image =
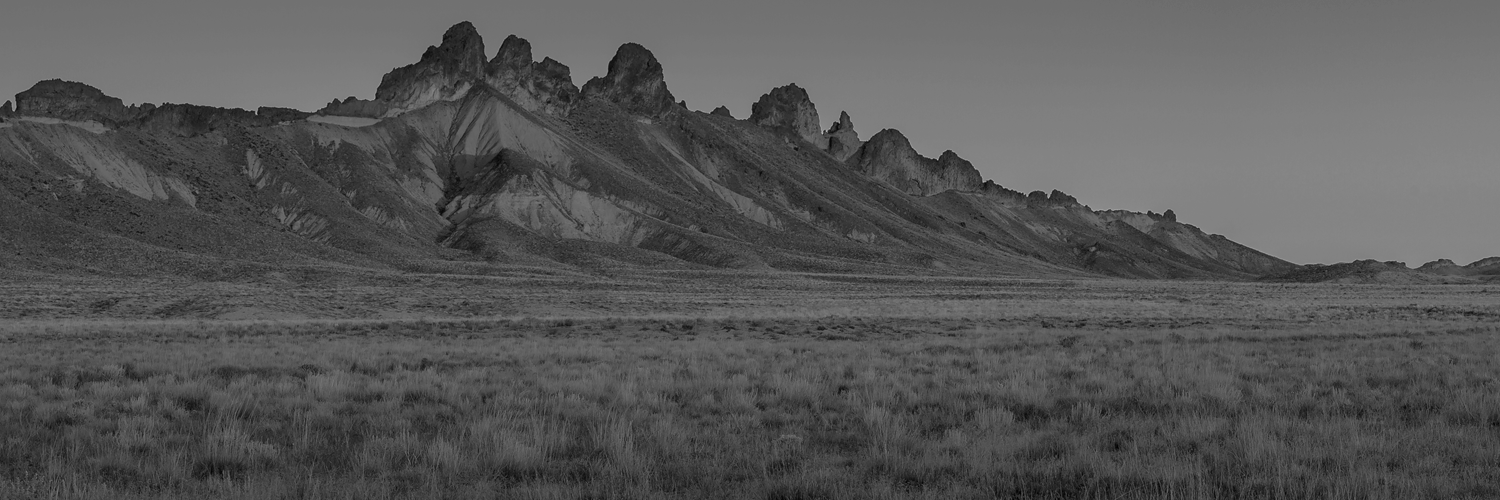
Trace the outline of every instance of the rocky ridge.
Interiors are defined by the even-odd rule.
[[[119,131],[94,132],[41,121],[0,128],[0,150],[0,212],[21,213],[156,247],[178,248],[199,233],[217,235],[194,247],[214,258],[309,258],[361,264],[422,262],[457,251],[486,262],[553,266],[584,262],[661,264],[836,271],[970,269],[1041,275],[1104,275],[1138,277],[1249,277],[1293,268],[1289,264],[1157,214],[1095,212],[1061,191],[1022,193],[982,179],[973,165],[950,150],[933,159],[918,154],[901,132],[888,128],[862,143],[846,111],[826,132],[819,132],[816,107],[801,87],[786,85],[763,96],[748,121],[734,122],[724,106],[710,114],[690,111],[668,91],[660,62],[645,47],[624,43],[610,61],[607,73],[576,89],[565,66],[550,59],[533,61],[529,42],[511,35],[486,62],[483,41],[469,23],[459,23],[415,62],[382,77],[375,100],[336,100],[319,113],[376,120],[346,125],[287,108],[244,110],[179,104],[129,106],[85,84],[49,81],[26,93],[27,111],[74,119],[106,120]],[[142,232],[140,222],[160,219],[164,228],[198,227]],[[69,246],[38,252],[42,262]],[[0,218],[0,234],[17,231]],[[79,206],[59,211],[60,199]]]
[[[46,80],[16,95],[16,102],[24,103],[22,107],[9,114],[85,123],[91,122],[110,127],[129,127],[186,137],[197,136],[226,127],[257,127],[304,119],[309,113],[286,108],[261,107],[257,111],[186,104],[165,103],[160,105],[150,103],[126,106],[123,101],[87,84],[58,80]]]
[[[1416,269],[1417,271],[1430,274],[1449,276],[1493,277],[1500,278],[1500,257],[1491,257],[1481,259],[1466,265],[1460,266],[1450,259],[1440,259],[1426,263]]]
[[[901,191],[912,195],[926,196],[949,190],[971,192],[980,191],[983,179],[973,165],[950,150],[944,152],[936,159],[927,158],[917,153],[905,136],[895,129],[885,129],[875,134],[846,160],[846,164],[858,172],[884,182]]]

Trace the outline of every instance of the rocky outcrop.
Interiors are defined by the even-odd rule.
[[[168,103],[155,108],[135,123],[139,128],[159,133],[168,133],[183,137],[192,137],[234,126],[245,126],[254,127],[274,125],[279,122],[244,109]]]
[[[1426,263],[1417,268],[1418,271],[1434,274],[1449,275],[1462,275],[1467,274],[1465,269],[1459,266],[1451,260],[1447,259],[1440,259]]]
[[[1466,268],[1475,270],[1496,267],[1500,267],[1500,257],[1491,257],[1479,260],[1464,266]]]
[[[635,43],[628,43],[621,46],[609,63],[606,76],[593,78],[585,84],[581,93],[585,98],[596,97],[612,101],[630,112],[650,116],[659,116],[675,108],[675,100],[665,84],[662,67],[650,51]]]
[[[1061,206],[1075,206],[1080,205],[1075,197],[1062,192],[1058,190],[1053,190],[1047,198],[1047,202],[1052,205]]]
[[[321,115],[341,116],[365,118],[380,118],[385,116],[390,107],[384,102],[373,100],[364,100],[351,96],[341,101],[335,99],[314,114]]]
[[[793,83],[785,86],[776,88],[764,95],[753,105],[749,120],[757,125],[774,130],[791,133],[816,146],[820,149],[827,149],[827,144],[820,132],[820,120],[816,109],[805,90]]]
[[[724,106],[719,106],[713,110],[710,114],[724,117],[733,119],[734,118],[732,114],[728,108]]]
[[[38,82],[30,89],[16,95],[16,106],[14,113],[18,115],[44,117],[73,121],[92,121],[108,124],[118,124],[137,119],[150,111],[151,106],[126,106],[120,99],[106,95],[97,88],[81,83],[55,79]]]
[[[972,164],[951,151],[946,151],[936,160],[922,156],[915,151],[906,137],[897,130],[885,129],[873,136],[848,158],[846,163],[856,170],[912,195],[926,196],[950,190],[969,192],[979,191],[983,180]]]
[[[304,118],[307,113],[284,108],[260,108],[264,111],[259,113],[242,109],[169,103],[161,105],[147,104],[127,106],[120,100],[86,84],[59,80],[49,80],[38,83],[29,90],[17,95],[17,102],[22,104],[15,114],[82,122],[96,122],[111,126],[128,126],[159,133],[167,133],[182,137],[196,136],[230,126],[269,126],[280,122]]]
[[[561,117],[568,115],[578,98],[579,89],[572,83],[570,68],[550,58],[544,58],[540,63],[533,60],[531,44],[526,40],[511,34],[503,43],[494,58],[489,61],[485,76],[485,81],[523,107],[531,111]]]
[[[823,134],[827,152],[837,160],[844,161],[857,152],[862,144],[847,112],[841,112],[839,120],[833,124],[827,132]]]
[[[256,113],[257,116],[273,123],[277,123],[294,121],[306,119],[311,113],[289,108],[273,107],[258,107]]]
[[[1248,279],[1292,265],[1154,214],[1099,215],[1060,191],[1025,194],[982,180],[974,166],[951,151],[927,159],[899,132],[887,129],[864,143],[847,113],[823,131],[806,90],[790,85],[772,91],[755,106],[756,126],[734,122],[728,107],[709,114],[674,111],[685,106],[667,90],[661,65],[648,50],[629,43],[616,53],[607,75],[576,89],[566,66],[547,58],[536,62],[529,42],[510,36],[489,59],[473,27],[464,22],[452,29],[416,63],[390,72],[375,99],[348,98],[328,104],[320,117],[289,108],[230,109],[179,104],[129,106],[83,84],[45,83],[26,96],[35,111],[71,119],[107,120],[114,126],[35,117],[0,129],[0,267],[12,266],[11,252],[37,241],[25,258],[67,263],[57,252],[86,247],[81,264],[97,268],[95,244],[128,240],[161,250],[152,256],[318,264],[323,259],[345,265],[490,272],[480,258],[504,265],[559,266],[569,272],[639,265],[765,267],[799,272],[1001,274],[1009,276],[1080,277],[1096,274],[1131,277]],[[102,238],[86,239],[50,230],[82,226]],[[128,257],[121,268],[149,259]]]
[[[0,105],[0,117],[7,116],[13,114],[13,110],[11,101],[6,100],[3,105]]]
[[[390,106],[385,115],[391,115],[422,107],[438,101],[453,100],[463,97],[473,85],[474,81],[484,75],[486,70],[485,50],[482,39],[472,24],[466,21],[450,27],[444,34],[440,45],[428,47],[417,63],[392,70],[383,77],[376,93],[376,99]]]

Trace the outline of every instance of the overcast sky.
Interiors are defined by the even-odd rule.
[[[22,0],[7,4],[0,36],[0,94],[9,96],[51,77],[87,82],[127,102],[177,102],[249,108],[264,105],[315,109],[344,96],[371,97],[383,73],[414,61],[454,22],[471,20],[484,36],[491,56],[508,33],[531,40],[537,59],[548,55],[571,67],[576,85],[604,72],[617,45],[640,42],[662,61],[671,91],[699,111],[725,104],[742,119],[759,95],[792,81],[809,90],[826,126],[846,109],[863,138],[883,128],[900,128],[927,157],[952,149],[975,164],[987,179],[1021,191],[1061,189],[1096,209],[1175,210],[1180,220],[1299,264],[1375,258],[1418,264],[1442,257],[1465,263],[1500,252],[1500,2],[1387,0],[977,1],[618,1],[158,0],[106,1]]]

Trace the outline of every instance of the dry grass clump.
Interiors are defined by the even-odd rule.
[[[1477,323],[1293,326],[1274,331],[1231,326],[1175,330],[1047,328],[963,320],[823,320],[605,321],[495,325],[484,331],[410,333],[401,323],[355,335],[261,334],[127,339],[104,333],[13,338],[0,356],[0,433],[0,498],[348,498],[732,498],[765,499],[952,498],[1492,498],[1500,496],[1500,381],[1495,327]]]

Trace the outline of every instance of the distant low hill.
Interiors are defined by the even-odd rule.
[[[882,130],[862,140],[847,112],[826,132],[806,90],[792,84],[769,91],[743,120],[724,110],[693,112],[669,91],[662,66],[648,49],[632,43],[620,47],[603,76],[575,86],[568,67],[547,57],[536,61],[526,40],[511,35],[491,57],[473,25],[460,22],[412,64],[386,73],[372,99],[344,98],[314,112],[275,108],[243,110],[181,104],[130,105],[82,82],[42,81],[0,109],[0,269],[115,275],[162,274],[211,279],[252,277],[289,266],[479,273],[502,269],[732,268],[824,272],[982,274],[1049,277],[1109,276],[1139,278],[1250,279],[1293,272],[1297,266],[1178,221],[1177,215],[1092,209],[1061,191],[1021,193],[983,179],[976,168],[953,151],[925,157],[897,130]]]
[[[1500,259],[1489,258],[1467,266],[1460,267],[1445,259],[1428,263],[1416,269],[1411,269],[1404,262],[1392,261],[1383,262],[1372,260],[1365,260],[1327,265],[1314,264],[1301,266],[1289,272],[1262,277],[1262,281],[1315,283],[1320,282],[1347,283],[1407,283],[1422,284],[1471,283],[1500,276]]]

